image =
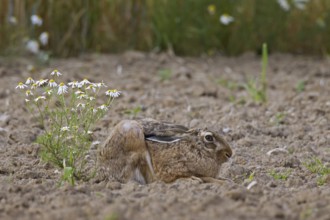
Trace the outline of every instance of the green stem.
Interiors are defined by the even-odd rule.
[[[262,68],[261,79],[262,93],[264,97],[263,98],[266,103],[267,100],[267,84],[266,75],[268,63],[268,54],[267,45],[265,42],[262,46]]]

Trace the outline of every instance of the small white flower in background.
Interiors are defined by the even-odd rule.
[[[36,102],[40,101],[38,100],[46,99],[46,97],[44,96],[40,96],[35,99],[33,100]]]
[[[40,26],[43,24],[43,21],[41,17],[37,15],[32,15],[30,19],[31,19],[31,22],[33,25]]]
[[[28,85],[34,83],[35,81],[30,77],[29,76],[25,83],[26,84]]]
[[[91,101],[95,100],[95,98],[91,96],[89,98],[90,102]]]
[[[104,104],[100,106],[99,105],[98,109],[106,111],[107,109],[108,111],[108,107]]]
[[[75,81],[71,82],[69,82],[68,85],[72,88],[80,88],[81,87],[79,82]]]
[[[290,10],[290,6],[288,2],[286,1],[288,0],[277,0],[277,1],[281,8],[285,11],[289,11]]]
[[[53,77],[53,75],[57,76],[61,76],[62,74],[56,69],[53,71],[52,71],[50,75],[52,75]]]
[[[33,40],[29,40],[26,45],[26,47],[27,51],[28,51],[34,54],[38,54],[39,52],[39,43],[37,41]]]
[[[122,93],[121,92],[115,89],[111,90],[109,90],[105,92],[106,95],[114,98],[120,97],[118,96]]]
[[[304,10],[306,6],[306,4],[310,1],[308,0],[294,0],[293,2],[296,8],[301,9],[299,10]]]
[[[60,129],[62,132],[67,131],[69,131],[70,130],[68,126],[65,126]]]
[[[17,18],[15,16],[11,16],[8,18],[8,22],[13,25],[16,25],[17,23]]]
[[[68,88],[63,82],[59,84],[58,90],[57,94],[60,95],[68,92],[68,90],[67,92]]]
[[[227,14],[224,14],[220,16],[220,22],[225,25],[227,25],[233,22],[234,20],[235,19],[231,16]]]
[[[29,102],[30,100],[29,99],[25,99],[25,102]]]
[[[98,110],[93,108],[92,111],[94,113],[98,112],[96,111]]]
[[[93,132],[89,130],[88,129],[87,134],[93,134]]]
[[[81,86],[83,86],[87,84],[91,84],[89,80],[85,79],[83,79],[80,83]]]
[[[47,83],[48,81],[48,79],[41,79],[37,81],[36,80],[36,85],[39,86],[41,86]]]
[[[50,87],[56,87],[57,85],[57,83],[52,79],[51,79],[48,84]]]
[[[25,92],[26,96],[32,96],[33,94],[31,90],[28,90]]]
[[[28,87],[28,86],[21,82],[16,86],[16,89],[24,89]]]
[[[46,46],[48,43],[49,36],[48,32],[44,32],[40,34],[39,39],[39,40],[43,46]]]

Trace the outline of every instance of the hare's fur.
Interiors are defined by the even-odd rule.
[[[116,180],[122,182],[126,182],[130,180],[135,180],[141,183],[149,183],[158,180],[166,182],[171,182],[177,179],[182,178],[199,177],[197,178],[208,180],[216,178],[219,172],[220,165],[225,162],[232,155],[232,151],[228,143],[220,136],[214,132],[206,129],[189,129],[183,126],[169,123],[161,122],[151,119],[144,119],[140,120],[125,120],[116,125],[109,136],[101,147],[98,160],[99,166],[99,174],[104,178],[111,180]]]

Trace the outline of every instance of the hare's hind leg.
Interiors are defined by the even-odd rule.
[[[143,129],[139,123],[135,121],[129,120],[124,120],[115,126],[113,130],[101,148],[99,156],[99,161],[100,167],[106,168],[106,174],[109,178],[107,179],[114,179],[121,182],[126,182],[130,180],[135,180],[142,183],[146,182],[145,172],[141,170],[145,169],[142,164],[147,164],[145,156],[147,152],[146,144],[145,143]]]

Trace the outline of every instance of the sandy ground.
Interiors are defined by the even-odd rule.
[[[112,182],[79,182],[74,188],[68,185],[58,186],[60,175],[55,172],[56,168],[42,162],[38,156],[39,147],[34,142],[40,130],[24,106],[24,101],[15,88],[18,82],[26,79],[30,74],[26,68],[33,60],[0,58],[0,219],[214,219],[330,219],[330,178],[323,177],[323,185],[318,184],[321,175],[310,172],[305,166],[312,158],[318,157],[326,167],[330,160],[330,61],[324,58],[306,57],[277,54],[270,56],[268,76],[268,103],[264,105],[254,104],[241,85],[260,73],[260,57],[249,54],[236,58],[217,57],[213,58],[183,58],[170,56],[166,54],[145,54],[134,52],[128,52],[121,55],[90,55],[75,59],[52,60],[48,68],[37,68],[34,78],[45,77],[55,68],[66,75],[66,80],[80,80],[86,77],[93,81],[102,81],[124,92],[109,113],[95,128],[95,140],[103,141],[116,123],[123,119],[134,118],[134,114],[127,114],[130,110],[141,107],[137,117],[147,117],[174,122],[191,127],[201,127],[212,126],[222,130],[224,136],[233,148],[234,154],[231,160],[222,166],[221,175],[233,181],[222,185],[180,180],[170,184],[158,182],[147,185],[140,185],[134,182],[123,184]],[[168,79],[163,81],[159,71],[169,69]],[[296,86],[300,82],[304,82],[304,90],[298,93]],[[266,153],[276,148],[285,149],[268,154]],[[246,188],[252,181],[257,181],[250,189]],[[273,173],[282,174],[282,178],[276,177]]]

